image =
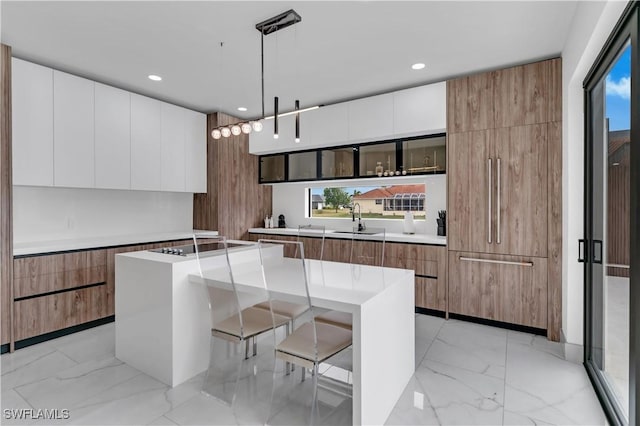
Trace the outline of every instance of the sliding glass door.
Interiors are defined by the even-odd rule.
[[[585,208],[585,239],[580,242],[582,259],[585,263],[585,365],[612,424],[637,424],[636,401],[635,358],[639,353],[635,350],[639,304],[635,302],[640,295],[638,288],[632,287],[639,271],[630,259],[638,243],[633,237],[638,221],[637,192],[640,188],[637,181],[639,164],[638,145],[638,86],[637,5],[631,4],[585,82],[586,119]]]

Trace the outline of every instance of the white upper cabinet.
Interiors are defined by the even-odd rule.
[[[181,192],[185,191],[185,116],[184,109],[167,103],[161,103],[161,190],[168,191]]]
[[[54,95],[53,99],[54,115],[54,185],[65,187],[93,187],[95,183],[94,166],[94,82],[89,80],[54,70]]]
[[[161,102],[156,100],[131,93],[131,189],[160,191],[162,185],[161,173],[161,123],[162,119]]]
[[[184,128],[185,138],[185,189],[187,192],[200,193],[207,193],[207,130],[206,115],[201,113],[189,110],[184,110],[185,124]]]
[[[306,149],[306,145],[312,145],[313,147],[330,146],[348,142],[349,128],[349,113],[348,102],[331,105],[307,112],[301,114],[301,119],[304,115],[305,123],[301,130],[301,136],[302,138],[299,149]]]
[[[12,58],[12,129],[13,185],[50,186],[183,192],[207,192],[207,154],[206,115],[190,110],[18,59]]]
[[[95,87],[95,186],[99,188],[120,189],[131,189],[130,122],[130,96],[129,92],[101,84],[96,82]]]
[[[415,136],[424,134],[426,129],[431,133],[435,133],[444,132],[446,128],[446,82],[433,84],[399,91],[393,93],[394,106],[393,110],[394,132],[395,136]]]
[[[12,143],[13,185],[53,186],[53,70],[48,68],[18,59],[12,58]]]
[[[393,110],[394,104],[393,93],[359,99],[347,103],[349,110],[348,114],[349,130],[348,136],[349,142],[367,142],[372,140],[389,138],[394,136],[394,117]]]
[[[285,140],[275,141],[268,135],[273,132],[271,120],[263,121],[265,129],[262,133],[251,133],[250,138],[250,153],[255,154],[262,154],[329,147],[355,143],[379,141],[404,137],[441,133],[446,131],[446,82],[428,85],[321,107],[301,114],[301,142],[297,144],[290,144]],[[293,126],[286,123],[284,116],[281,134]]]

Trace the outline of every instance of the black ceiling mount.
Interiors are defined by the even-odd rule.
[[[300,15],[292,9],[289,10],[278,15],[256,24],[256,28],[261,34],[261,81],[262,103],[262,118],[265,118],[264,84],[264,36],[275,32],[300,22],[302,19]],[[277,123],[278,113],[276,109],[275,114]]]
[[[257,30],[261,32],[263,36],[276,32],[282,29],[295,24],[301,21],[302,19],[300,15],[292,9],[287,11],[259,23],[255,26]]]

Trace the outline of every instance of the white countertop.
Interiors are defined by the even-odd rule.
[[[111,236],[45,241],[18,243],[14,244],[13,253],[14,256],[39,254],[46,253],[76,250],[96,248],[135,244],[140,244],[184,239],[191,238],[195,232],[204,232],[217,234],[217,231],[208,231],[186,230],[173,232],[157,233],[133,234],[115,236]]]
[[[437,245],[446,246],[447,242],[446,237],[432,235],[418,234],[386,233],[385,237],[387,242],[401,242],[418,244]],[[298,228],[250,228],[248,233],[261,234],[287,235],[298,236]],[[336,233],[335,230],[326,230],[325,237],[327,238],[346,239],[351,239],[351,234],[340,233]],[[356,238],[364,240],[369,239],[374,239],[376,238],[365,234],[356,234]],[[308,236],[310,232],[308,230],[304,232]]]

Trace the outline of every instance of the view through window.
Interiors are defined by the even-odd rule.
[[[424,219],[426,204],[426,184],[403,184],[399,185],[371,186],[337,187],[330,187],[310,188],[309,207],[310,217],[317,218],[351,218],[351,209],[355,204],[359,204],[361,213],[363,218],[400,219],[404,218],[404,212],[412,211],[415,219]]]

